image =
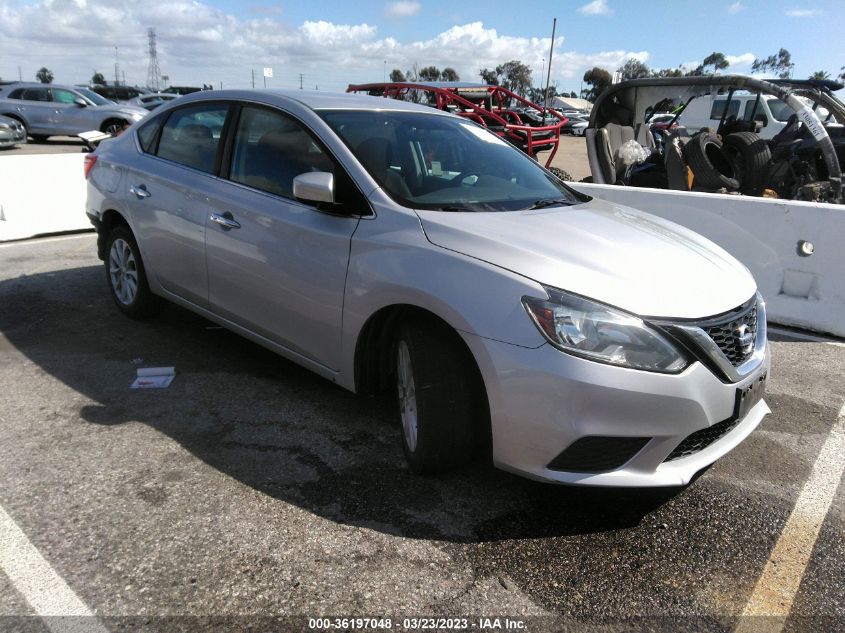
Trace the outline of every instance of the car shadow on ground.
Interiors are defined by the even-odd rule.
[[[133,321],[120,314],[108,296],[101,267],[91,266],[25,276],[0,282],[0,330],[14,348],[53,377],[85,396],[91,402],[80,407],[74,424],[108,427],[119,433],[125,422],[139,421],[168,436],[204,462],[254,489],[332,520],[414,538],[432,538],[460,544],[597,533],[640,525],[647,516],[684,491],[677,489],[639,490],[576,489],[537,483],[505,473],[479,462],[447,477],[417,477],[405,467],[392,397],[359,397],[186,310],[170,305],[153,321]],[[175,365],[178,375],[167,390],[129,390],[137,366]]]

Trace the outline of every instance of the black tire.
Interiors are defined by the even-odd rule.
[[[104,122],[101,127],[101,131],[105,133],[111,134],[113,136],[117,136],[124,128],[128,123],[127,121],[119,119],[111,119]]]
[[[687,163],[692,170],[695,180],[694,184],[707,189],[722,189],[735,190],[739,188],[739,183],[736,177],[732,162],[722,149],[722,143],[714,133],[699,133],[692,137],[686,145],[684,151],[684,155]]]
[[[768,168],[772,158],[771,150],[768,144],[759,134],[747,131],[729,134],[724,138],[723,149],[728,156],[733,162],[736,174],[740,184],[740,191],[744,194],[754,196],[760,196],[767,181]]]
[[[453,470],[469,462],[474,457],[475,429],[479,428],[481,409],[478,391],[480,387],[474,373],[474,362],[455,332],[446,326],[423,319],[415,319],[399,325],[393,354],[397,400],[403,450],[411,470],[418,474],[436,474]],[[415,432],[411,433],[406,425],[405,412],[414,414]],[[410,382],[403,367],[405,362],[410,369]],[[409,399],[406,395],[412,396],[412,407]]]
[[[122,312],[131,318],[140,319],[148,318],[156,314],[162,306],[162,300],[150,291],[144,267],[136,240],[127,226],[119,225],[112,229],[107,236],[104,263],[108,288],[115,303]]]
[[[566,171],[562,169],[555,167],[550,167],[547,169],[561,180],[573,182],[574,180],[570,174]]]
[[[29,134],[29,135],[33,140],[34,143],[44,143],[48,140],[49,136],[45,135],[41,135]]]

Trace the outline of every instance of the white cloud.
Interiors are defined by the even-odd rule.
[[[608,16],[613,15],[613,10],[608,5],[606,0],[594,0],[578,8],[578,12],[587,15],[603,15]]]
[[[785,11],[785,15],[789,17],[812,17],[819,14],[819,11],[814,9],[793,9]]]
[[[385,10],[385,14],[392,17],[408,17],[417,14],[421,8],[421,4],[414,0],[397,0],[399,1],[387,3]]]
[[[727,10],[729,14],[736,14],[746,9],[746,5],[741,2],[737,1],[730,5]]]
[[[296,26],[276,16],[251,12],[243,19],[196,0],[148,0],[143,3],[128,3],[123,0],[100,0],[81,6],[70,0],[39,0],[23,5],[0,0],[0,78],[17,78],[19,64],[25,80],[34,80],[37,69],[45,65],[54,72],[57,83],[75,84],[88,81],[95,69],[111,79],[115,61],[114,43],[118,44],[118,61],[128,84],[145,85],[148,63],[146,29],[151,26],[157,30],[159,66],[175,85],[223,84],[224,88],[249,87],[252,71],[271,66],[275,72],[269,86],[297,88],[303,72],[305,87],[341,91],[350,83],[381,81],[385,68],[407,70],[415,64],[455,68],[464,81],[478,81],[480,68],[491,68],[515,58],[532,67],[537,83],[551,44],[550,38],[515,37],[475,22],[455,26],[427,39],[399,40],[369,24],[338,24],[326,21],[308,21]],[[647,59],[648,52],[620,50],[582,52],[564,49],[564,37],[556,37],[552,79],[573,86],[587,69],[597,65],[613,71],[631,57]]]
[[[735,67],[741,67],[750,66],[756,58],[753,53],[748,52],[740,55],[726,55],[725,57],[730,65],[726,72],[730,72]]]

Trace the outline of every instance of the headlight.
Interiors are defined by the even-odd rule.
[[[664,337],[635,316],[551,287],[544,287],[549,296],[548,301],[524,296],[523,304],[539,329],[552,345],[565,352],[599,362],[635,369],[667,373],[679,373],[689,364],[683,355]]]

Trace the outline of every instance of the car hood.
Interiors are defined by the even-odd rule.
[[[756,290],[755,280],[747,269],[723,249],[701,236],[676,224],[634,209],[593,199],[585,204],[530,211],[473,213],[417,210],[423,229],[431,243],[496,265],[545,284],[591,298],[639,315],[672,318],[700,318],[728,311],[748,300]]]
[[[145,116],[150,113],[145,108],[127,104],[105,104],[96,107],[98,111],[125,115],[130,116],[128,115],[139,114]]]

